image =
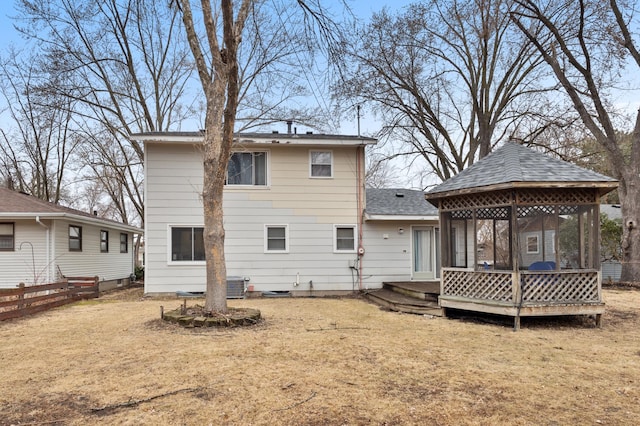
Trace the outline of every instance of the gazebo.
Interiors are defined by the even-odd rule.
[[[514,329],[520,329],[520,318],[524,316],[594,315],[598,327],[605,308],[601,298],[599,197],[617,188],[617,180],[543,154],[515,143],[506,143],[489,155],[427,193],[426,199],[438,207],[441,227],[441,278],[439,303],[445,315],[448,308],[510,316],[514,317]]]

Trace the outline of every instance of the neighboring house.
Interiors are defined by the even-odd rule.
[[[620,262],[615,260],[603,260],[601,263],[603,282],[616,282],[620,280],[622,270],[622,266]],[[601,213],[606,214],[609,219],[617,221],[621,224],[622,216],[620,205],[610,204],[601,204],[600,209]]]
[[[139,228],[100,218],[94,215],[44,201],[32,196],[5,188],[0,188],[0,288],[14,287],[22,282],[28,285],[52,282],[64,276],[98,276],[101,282],[101,289],[117,286],[126,282],[134,270],[134,258],[133,235],[142,232]]]
[[[228,277],[239,277],[251,292],[288,292],[301,295],[342,293],[365,288],[379,288],[384,280],[434,279],[437,275],[437,211],[425,201],[422,191],[364,190],[364,148],[377,142],[367,137],[305,134],[254,133],[237,135],[230,161],[224,196],[225,252]],[[144,142],[145,156],[145,294],[159,294],[179,291],[202,292],[206,288],[206,276],[202,234],[204,221],[201,197],[203,177],[202,152],[202,132],[179,132],[175,133],[147,133],[132,135],[133,140]]]

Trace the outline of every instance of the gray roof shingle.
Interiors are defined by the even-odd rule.
[[[13,215],[21,216],[28,215],[67,216],[71,215],[80,218],[84,218],[93,222],[102,222],[107,225],[130,229],[136,229],[136,227],[108,219],[98,217],[89,213],[45,201],[33,196],[6,188],[0,186],[0,217],[10,217]]]
[[[386,215],[409,216],[438,216],[438,209],[425,200],[424,191],[405,189],[388,189],[366,188],[366,207],[365,212],[369,215]]]
[[[507,187],[512,183],[575,183],[596,184],[600,183],[607,187],[615,187],[616,180],[598,173],[541,153],[515,143],[505,143],[505,144],[463,171],[427,192],[427,197],[432,198],[438,194],[498,185],[502,187]]]

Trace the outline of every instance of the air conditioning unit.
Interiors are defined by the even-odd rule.
[[[227,277],[227,299],[235,299],[244,298],[245,289],[244,287],[245,283],[245,279],[242,277],[230,276],[232,277]]]

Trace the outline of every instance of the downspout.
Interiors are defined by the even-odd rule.
[[[357,199],[358,221],[358,255],[359,259],[358,266],[359,273],[358,274],[358,282],[360,292],[363,288],[363,264],[362,260],[364,252],[363,241],[363,229],[364,203],[363,197],[364,197],[363,165],[364,155],[364,145],[360,145],[357,150],[356,162],[357,184]]]
[[[45,252],[46,278],[46,282],[49,283],[51,282],[51,277],[50,272],[51,268],[50,259],[50,228],[46,225],[40,220],[40,216],[36,216],[35,221],[41,226],[45,229],[45,241],[46,247]]]

